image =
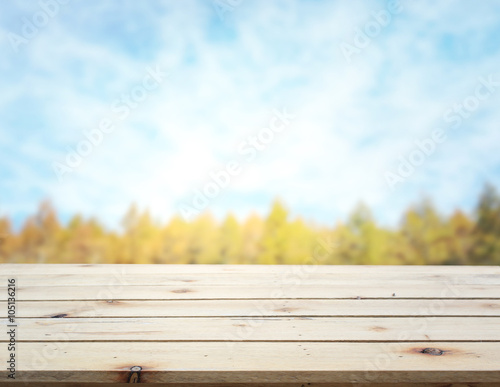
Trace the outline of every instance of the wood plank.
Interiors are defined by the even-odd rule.
[[[53,341],[146,341],[150,342],[171,341],[285,341],[359,342],[420,341],[500,341],[500,318],[476,317],[402,318],[333,318],[276,317],[272,318],[139,318],[77,318],[17,319],[18,328],[17,342],[30,341],[36,342]],[[0,342],[8,342],[8,336],[0,336]]]
[[[7,276],[23,275],[66,274],[88,275],[101,274],[113,275],[128,274],[150,274],[154,266],[154,272],[162,274],[187,274],[202,273],[207,274],[212,273],[273,273],[281,275],[287,275],[287,273],[293,273],[297,275],[303,273],[370,273],[374,275],[378,273],[443,274],[500,274],[500,266],[455,266],[449,265],[445,266],[439,265],[432,266],[420,265],[406,266],[402,265],[293,265],[178,265],[116,264],[91,265],[87,264],[1,264],[0,269],[0,274]]]
[[[372,383],[368,384],[364,383],[310,383],[305,380],[304,382],[280,383],[191,383],[155,383],[153,387],[498,387],[498,383],[445,383]],[[115,383],[111,384],[103,383],[63,383],[52,384],[54,383],[23,383],[23,387],[112,387],[126,387],[130,385],[129,383]]]
[[[467,284],[472,285],[500,285],[500,274],[469,274],[465,273],[449,274],[380,272],[376,276],[372,273],[289,273],[285,274],[269,273],[218,273],[168,274],[152,272],[147,274],[133,274],[129,273],[112,276],[108,274],[32,274],[22,275],[18,285],[47,287],[58,286],[107,286],[114,283],[122,284],[128,286],[164,286],[168,285],[179,286],[196,286],[256,285],[276,284],[291,285],[344,285],[348,286],[354,283],[371,284],[379,284],[385,282],[389,282],[396,285],[411,283],[416,286],[432,283]],[[0,275],[0,284],[7,284],[8,275]]]
[[[170,299],[278,299],[288,298],[299,299],[330,299],[367,298],[500,298],[500,285],[475,285],[434,283],[419,287],[415,287],[410,283],[397,284],[385,283],[369,285],[354,283],[348,285],[326,285],[322,286],[308,285],[276,285],[258,286],[246,285],[238,286],[234,285],[222,286],[162,286],[162,287],[146,285],[139,287],[125,286],[118,283],[103,287],[67,286],[58,287],[17,286],[18,299],[27,301],[40,300],[126,300],[139,299],[148,300],[161,299],[165,300]],[[6,286],[1,286],[0,291],[6,293]]]
[[[441,300],[401,299],[366,299],[318,300],[310,299],[302,300],[284,299],[250,300],[242,299],[238,300],[170,300],[122,301],[18,301],[17,316],[24,318],[38,318],[58,316],[73,317],[195,317],[226,316],[230,317],[247,316],[275,317],[284,316],[296,317],[301,316],[306,317],[323,316],[327,317],[342,316],[453,316],[500,316],[500,300],[461,300],[447,299]],[[8,310],[4,300],[0,305],[0,310]]]
[[[432,343],[434,355],[425,350],[427,345],[420,343],[281,343],[244,342],[228,343],[219,342],[147,343],[90,343],[61,342],[57,343],[18,343],[18,353],[31,355],[18,357],[17,370],[20,382],[53,382],[67,380],[75,382],[101,382],[106,383],[127,382],[130,375],[130,367],[142,366],[141,383],[235,383],[239,382],[270,383],[286,383],[304,380],[313,383],[340,383],[365,382],[390,383],[416,382],[449,383],[479,382],[500,383],[500,358],[498,354],[498,343]],[[7,360],[7,351],[0,351],[0,362],[5,364]],[[6,378],[7,371],[0,368],[0,378]]]
[[[5,292],[7,278],[17,277],[17,366],[19,381],[42,382],[52,386],[62,381],[115,383],[128,381],[132,365],[142,365],[141,382],[180,384],[184,387],[200,382],[205,387],[250,382],[272,387],[299,386],[310,383],[323,387],[356,382],[377,382],[381,386],[425,385],[484,384],[500,385],[500,267],[423,266],[282,266],[150,265],[12,265],[0,265],[0,292]],[[0,361],[6,361],[7,351],[0,351]],[[438,348],[443,351],[422,351],[426,348]],[[6,371],[0,368],[0,378],[6,376]],[[0,308],[6,308],[6,301],[1,301]],[[0,342],[6,342],[6,336],[0,336]]]

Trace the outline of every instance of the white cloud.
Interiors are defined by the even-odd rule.
[[[455,101],[459,101],[472,92],[478,76],[488,74],[498,64],[499,52],[453,61],[438,43],[443,35],[460,36],[473,30],[480,31],[473,41],[481,45],[499,18],[485,6],[457,7],[452,3],[403,2],[404,11],[348,65],[339,49],[339,42],[351,40],[356,28],[361,28],[386,3],[272,2],[246,3],[234,10],[226,24],[221,24],[212,8],[195,1],[183,6],[171,1],[163,12],[153,12],[144,4],[139,11],[160,38],[151,59],[136,56],[109,42],[110,37],[89,38],[94,23],[103,23],[91,15],[105,16],[119,6],[92,6],[79,16],[67,11],[24,49],[29,66],[22,83],[10,83],[6,76],[0,82],[8,92],[0,96],[0,108],[24,95],[32,95],[44,108],[45,131],[36,151],[23,152],[26,144],[14,143],[4,130],[17,130],[0,119],[0,139],[18,154],[17,160],[0,161],[0,167],[12,171],[29,186],[50,197],[65,214],[79,212],[100,216],[110,225],[115,225],[132,200],[162,216],[172,216],[179,202],[191,198],[193,191],[209,181],[209,173],[233,159],[241,159],[237,145],[249,135],[254,134],[269,122],[273,108],[285,107],[298,116],[291,126],[276,138],[211,205],[217,213],[232,210],[239,214],[263,206],[254,198],[279,196],[293,208],[312,208],[318,220],[332,223],[335,217],[347,215],[359,199],[373,206],[383,222],[394,222],[407,204],[426,191],[444,206],[469,205],[477,190],[473,176],[460,180],[456,169],[474,166],[474,171],[486,170],[485,176],[499,184],[495,171],[500,161],[496,155],[484,156],[498,140],[498,113],[491,108],[499,100],[497,94],[485,103],[480,118],[470,120],[480,126],[477,133],[454,135],[394,194],[384,181],[384,171],[395,167],[399,155],[411,151],[413,139],[427,137],[435,127],[443,124],[442,113]],[[171,74],[113,133],[108,134],[94,152],[61,185],[50,171],[51,161],[64,159],[67,145],[74,147],[83,137],[82,130],[96,128],[100,120],[111,113],[111,102],[140,82],[148,65],[159,65]],[[38,195],[23,196],[24,205],[12,196],[5,205],[12,214],[33,207]],[[137,9],[120,9],[121,17],[131,21]],[[233,209],[231,204],[244,197],[250,202]],[[133,34],[148,25],[130,25]],[[1,187],[15,188],[11,179]],[[126,36],[116,38],[124,47]]]

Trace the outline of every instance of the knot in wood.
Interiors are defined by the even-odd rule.
[[[435,356],[439,356],[443,354],[445,352],[441,350],[436,348],[426,348],[421,351],[421,352],[427,354]]]

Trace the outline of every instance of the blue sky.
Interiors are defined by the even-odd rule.
[[[369,205],[382,224],[396,224],[405,208],[427,194],[445,214],[458,207],[471,211],[486,180],[500,187],[500,109],[500,87],[494,83],[500,80],[500,4],[495,1],[401,1],[395,8],[383,1],[175,1],[147,1],[48,0],[4,2],[0,16],[0,215],[10,215],[18,225],[35,210],[42,199],[51,199],[64,220],[75,213],[98,217],[110,227],[115,227],[132,201],[164,220],[194,205],[193,200],[229,162],[237,162],[239,169],[202,207],[221,217],[230,210],[242,218],[254,210],[264,214],[275,197],[281,198],[295,214],[328,225],[345,218],[360,200]],[[418,148],[414,141],[428,141],[439,128],[446,138],[414,165],[412,173],[391,186],[387,181]],[[85,134],[98,130],[105,119],[114,125],[76,166],[56,172],[86,138]],[[241,152],[250,136],[265,136],[278,111],[295,116],[248,160]],[[142,85],[145,78],[156,71],[160,80],[147,91]],[[124,95],[133,99],[129,106],[122,100]],[[120,117],[117,106],[129,111]],[[462,117],[457,109],[466,102]],[[364,44],[355,44],[364,35]]]

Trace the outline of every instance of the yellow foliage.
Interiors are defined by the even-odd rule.
[[[360,204],[345,222],[329,227],[315,225],[300,218],[291,218],[288,210],[280,201],[274,201],[266,218],[253,214],[241,222],[231,213],[218,223],[210,213],[204,213],[189,222],[176,215],[165,225],[155,221],[148,211],[141,211],[133,204],[122,219],[123,232],[108,231],[95,219],[85,219],[77,214],[64,226],[59,223],[55,210],[48,202],[43,202],[34,216],[28,218],[18,232],[13,232],[9,218],[0,218],[0,262],[37,263],[96,263],[237,264],[493,264],[500,264],[500,198],[492,187],[488,186],[480,199],[474,218],[458,210],[448,217],[440,216],[428,199],[409,209],[404,215],[399,229],[389,229],[378,225],[367,206]]]

